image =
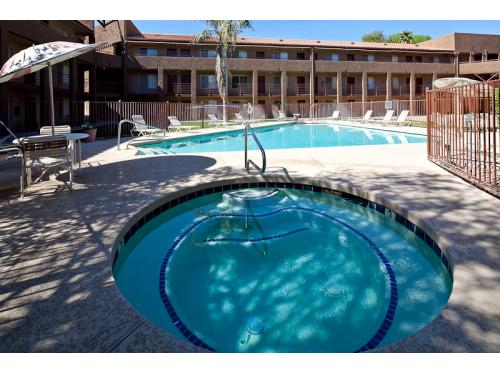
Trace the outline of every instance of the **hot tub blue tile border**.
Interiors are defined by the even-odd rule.
[[[406,228],[424,241],[434,252],[440,258],[443,265],[451,277],[453,277],[453,270],[450,262],[437,243],[425,231],[402,215],[389,209],[384,206],[352,194],[308,184],[273,182],[259,182],[257,183],[244,183],[219,185],[215,187],[205,188],[182,195],[167,202],[155,209],[145,214],[133,224],[123,236],[113,258],[112,265],[114,266],[121,250],[139,230],[143,226],[157,216],[180,204],[196,198],[220,192],[251,188],[283,188],[325,193],[337,196],[356,204],[369,208],[387,216]],[[374,349],[380,344],[391,325],[397,307],[397,283],[393,272],[387,259],[379,249],[374,244],[377,253],[388,272],[391,289],[390,303],[384,321],[375,334],[366,344],[359,348],[356,352],[361,352]],[[194,345],[212,351],[216,351],[201,340],[185,326],[176,314],[165,291],[160,286],[160,296],[168,314],[172,321],[180,330],[186,339]],[[165,258],[167,262],[181,240],[177,239],[167,253]],[[358,231],[351,227],[355,232],[371,242],[368,238]],[[165,283],[165,278],[160,277],[160,284]],[[195,227],[192,226],[187,229],[187,233]],[[230,239],[235,240],[249,241],[247,239]],[[162,269],[166,269],[166,264],[162,264]],[[316,213],[329,216],[318,211]]]

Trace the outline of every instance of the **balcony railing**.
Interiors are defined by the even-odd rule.
[[[280,95],[281,93],[281,84],[269,84],[271,85],[259,86],[258,89],[258,95],[265,96]]]
[[[362,85],[360,84],[347,84],[346,91],[345,95],[348,96],[361,95],[362,93]]]
[[[287,92],[288,95],[299,95],[297,96],[304,95],[308,95],[309,93],[310,88],[309,84],[296,84],[288,87]]]
[[[219,93],[217,88],[200,88],[202,87],[198,88],[198,95],[203,96],[219,96]]]
[[[393,87],[392,91],[392,95],[395,96],[400,96],[409,95],[410,93],[410,84],[400,84],[398,88]],[[425,94],[425,88],[431,86],[431,84],[416,84],[415,87],[415,94],[417,95],[421,95]]]
[[[368,87],[367,90],[367,94],[371,96],[381,96],[386,94],[386,85],[384,84],[377,84],[373,87]]]
[[[128,85],[128,89],[131,94],[153,95],[158,93],[158,89],[157,85],[155,85],[148,83],[129,83]]]
[[[242,83],[237,85],[237,87],[230,87],[229,90],[229,95],[232,96],[239,96],[252,95],[252,84],[244,83]]]
[[[336,86],[323,84],[319,84],[316,89],[316,94],[320,96],[336,95],[337,93],[337,91]]]
[[[175,96],[190,96],[191,94],[191,83],[173,83],[172,86],[172,91],[167,92],[167,94]]]

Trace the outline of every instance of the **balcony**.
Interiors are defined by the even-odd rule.
[[[309,95],[309,92],[310,88],[309,84],[296,84],[288,87],[287,92],[288,95],[294,96],[298,96]]]
[[[151,95],[156,95],[158,92],[158,87],[156,84],[146,83],[129,83],[128,86],[128,90],[130,94]]]
[[[229,96],[245,96],[252,95],[252,85],[247,83],[243,84],[242,82],[242,84],[238,84],[237,87],[230,87],[229,90]]]
[[[171,92],[170,90],[166,93],[169,95],[180,97],[186,97],[191,95],[191,83],[174,83],[173,82]]]
[[[360,84],[347,84],[345,95],[348,96],[362,95],[362,85]]]
[[[219,93],[217,88],[205,88],[200,87],[198,90],[197,95],[202,96],[208,96],[210,97],[215,96],[219,96]]]
[[[367,92],[368,95],[373,96],[382,96],[386,94],[386,85],[384,84],[377,84],[373,87],[368,87]]]
[[[259,86],[258,89],[258,95],[261,96],[267,96],[280,95],[281,93],[281,84],[269,84],[271,85]]]
[[[316,89],[316,95],[321,96],[337,95],[337,90],[335,86],[331,85],[321,84],[319,84]]]

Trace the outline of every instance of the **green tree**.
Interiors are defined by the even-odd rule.
[[[413,36],[413,32],[411,31],[405,30],[400,33],[400,37],[401,43],[411,44],[414,43]]]
[[[413,37],[413,43],[417,44],[431,39],[431,36],[424,34],[415,34]]]
[[[375,30],[375,31],[363,35],[362,37],[362,41],[365,42],[376,42],[381,43],[386,41],[386,38],[382,30]]]
[[[396,33],[388,36],[386,40],[390,43],[401,43],[401,35],[400,33]]]
[[[228,80],[227,55],[229,51],[233,50],[237,42],[238,35],[244,30],[248,28],[253,28],[249,20],[206,20],[208,28],[195,35],[195,41],[198,43],[205,41],[210,38],[215,38],[216,42],[216,67],[215,67],[218,90],[223,103],[223,123],[227,125]]]

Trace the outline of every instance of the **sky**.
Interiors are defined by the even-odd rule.
[[[255,37],[275,37],[286,38],[360,41],[363,34],[376,30],[381,30],[387,35],[406,30],[412,31],[416,34],[426,34],[434,37],[454,32],[464,32],[490,34],[500,34],[500,21],[433,21],[429,20],[421,21],[348,21],[344,20],[338,21],[288,21],[281,20],[277,21],[252,21],[254,30],[247,30],[240,36]],[[146,33],[187,34],[192,35],[204,28],[205,24],[201,21],[151,21],[141,20],[134,22],[141,31]]]

